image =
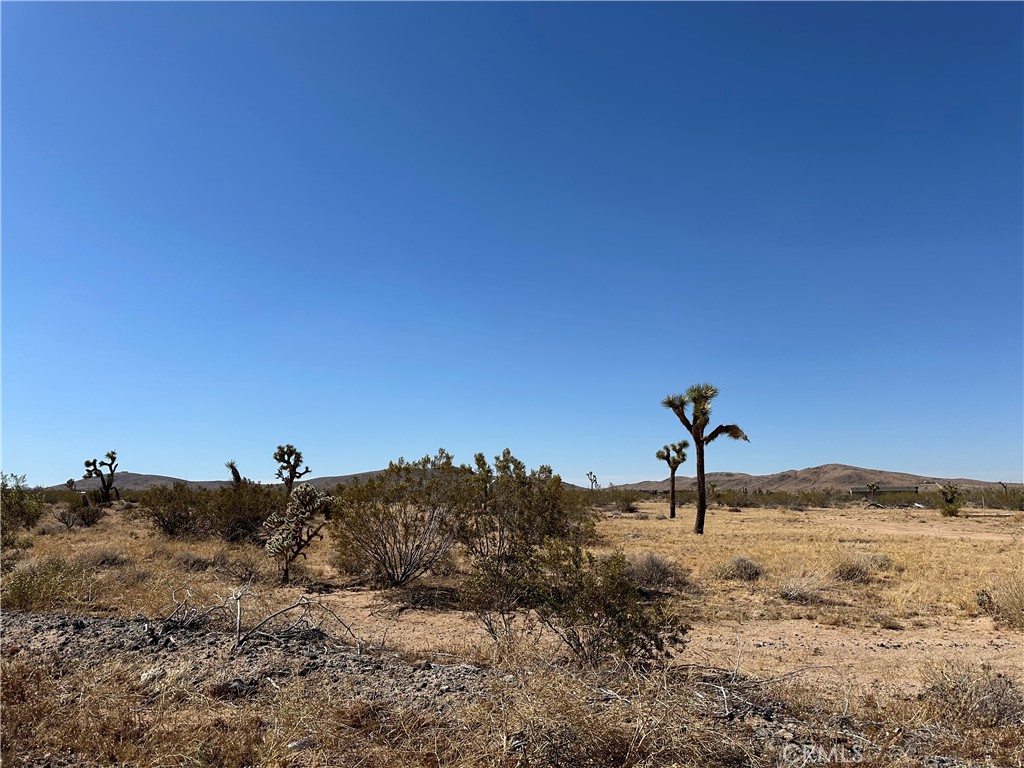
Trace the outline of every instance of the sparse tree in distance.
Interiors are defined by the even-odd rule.
[[[705,446],[724,434],[734,439],[748,441],[750,440],[738,425],[733,424],[716,426],[710,433],[705,434],[711,416],[711,402],[719,393],[718,388],[708,383],[692,385],[684,394],[669,395],[662,402],[663,406],[672,410],[693,438],[696,452],[696,473],[698,497],[697,502],[697,513],[694,534],[703,534],[707,507],[707,494],[705,472]],[[687,407],[692,409],[691,415],[687,414]]]
[[[666,445],[656,453],[656,458],[667,463],[670,470],[670,518],[676,518],[676,492],[675,477],[677,469],[687,458],[685,451],[691,446],[688,441],[684,440],[677,443]]]
[[[597,487],[597,476],[592,471],[588,471],[587,477],[591,484],[591,490],[595,490]]]
[[[944,505],[942,511],[943,516],[959,516],[960,502],[963,498],[963,492],[957,484],[950,481],[940,487],[939,491],[943,499]]]
[[[112,450],[105,454],[106,461],[99,461],[95,458],[84,462],[86,471],[82,478],[97,477],[100,482],[101,503],[105,504],[111,502],[111,491],[120,499],[119,493],[114,484],[114,477],[118,465],[116,451]],[[104,475],[104,468],[108,470]]]
[[[275,476],[282,480],[285,486],[286,495],[290,496],[295,481],[310,472],[308,466],[300,469],[303,459],[303,454],[290,444],[283,446],[279,445],[273,457],[276,462],[280,465]]]
[[[869,500],[873,502],[876,494],[880,488],[880,484],[873,482],[867,484],[866,488],[869,494]]]
[[[69,491],[74,491],[76,486],[76,482],[73,478],[69,478],[65,484]]]

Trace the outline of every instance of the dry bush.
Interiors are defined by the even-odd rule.
[[[1008,675],[994,670],[989,664],[959,661],[947,661],[927,668],[924,675],[925,688],[920,697],[926,712],[934,721],[955,728],[987,728],[1009,725],[1024,725],[1024,694]]]
[[[873,568],[871,559],[864,556],[843,556],[836,561],[831,570],[833,577],[841,581],[864,584],[871,581]]]
[[[691,580],[688,571],[680,567],[676,563],[655,553],[649,551],[644,553],[629,556],[626,574],[641,590],[648,592],[661,592],[673,590],[684,591],[696,591],[696,586]]]
[[[742,556],[735,556],[727,563],[716,569],[716,573],[720,578],[753,582],[758,580],[765,575],[765,569],[758,562]]]
[[[59,608],[70,608],[92,599],[93,581],[87,572],[87,568],[79,562],[56,555],[50,555],[40,559],[33,558],[20,563],[4,577],[1,595],[4,610],[44,611]]]
[[[109,546],[98,546],[76,553],[75,560],[87,569],[118,568],[131,564],[132,559],[117,548]]]
[[[1024,629],[1024,572],[1019,571],[1005,577],[989,590],[984,590],[978,594],[979,600],[979,605],[993,616],[997,622],[1004,626],[1015,629]]]
[[[568,670],[518,659],[507,668],[507,674],[496,676],[489,698],[463,715],[467,722],[468,747],[483,765],[534,766],[542,767],[569,766],[601,767],[672,765],[748,765],[750,757],[726,730],[716,728],[716,721],[693,712],[693,689],[688,685],[678,686],[661,675],[619,675],[602,679],[572,674]]]
[[[778,594],[784,600],[804,605],[819,604],[825,601],[825,591],[829,585],[828,580],[820,574],[811,573],[802,575],[792,576],[784,580],[779,587]]]

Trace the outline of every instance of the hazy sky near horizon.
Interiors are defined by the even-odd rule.
[[[686,435],[661,398],[707,380],[721,388],[712,421],[741,424],[752,442],[719,441],[708,451],[708,470],[767,473],[833,462],[939,476],[1024,481],[1024,6],[1019,3],[551,4],[3,3],[2,13],[2,466],[44,486],[82,475],[82,461],[116,448],[123,470],[202,479],[225,478],[227,458],[253,479],[271,479],[275,445],[293,442],[318,476],[365,471],[446,448],[460,461],[510,448],[531,467],[546,463],[575,483],[592,469],[603,485],[666,477],[655,450]]]

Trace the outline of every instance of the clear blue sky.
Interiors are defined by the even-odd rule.
[[[717,442],[708,453],[708,471],[773,472],[833,462],[943,476],[1024,481],[1023,4],[473,4],[7,3],[2,8],[3,467],[44,485],[82,474],[82,461],[115,447],[123,470],[222,479],[230,457],[252,478],[271,479],[275,445],[294,442],[318,476],[364,471],[447,447],[462,462],[509,447],[532,467],[545,462],[576,483],[591,469],[604,485],[668,476],[654,451],[685,433],[660,399],[703,380],[721,387],[713,419],[741,424],[751,443]]]

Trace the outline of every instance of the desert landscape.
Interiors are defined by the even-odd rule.
[[[856,498],[826,507],[710,505],[705,536],[692,535],[693,504],[681,503],[673,520],[664,495],[621,489],[587,491],[558,485],[577,502],[588,524],[580,570],[610,589],[613,573],[596,564],[622,561],[630,593],[615,592],[640,612],[656,605],[676,617],[661,653],[637,638],[600,645],[600,653],[578,653],[563,637],[577,630],[585,640],[645,629],[595,602],[592,616],[559,614],[550,604],[520,602],[503,630],[473,592],[476,569],[469,545],[456,543],[445,558],[398,587],[346,562],[338,546],[337,509],[346,504],[344,486],[337,486],[334,520],[295,563],[287,585],[266,545],[195,532],[167,534],[153,510],[170,508],[167,486],[125,492],[92,523],[58,524],[59,491],[36,492],[46,513],[5,552],[3,584],[3,760],[11,765],[440,766],[621,766],[737,765],[1014,766],[1024,761],[1024,579],[1021,566],[1024,512],[971,508],[948,516],[933,508],[888,506]],[[192,502],[233,491],[176,486]],[[544,578],[567,578],[551,564]]]

